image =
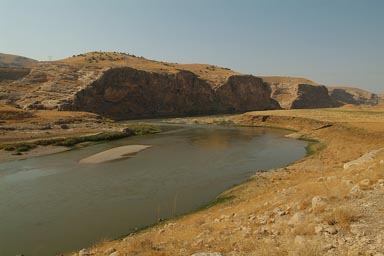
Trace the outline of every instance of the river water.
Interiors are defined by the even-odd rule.
[[[0,164],[0,255],[4,256],[22,254],[29,256],[42,256],[77,250],[91,245],[104,239],[116,238],[134,230],[157,222],[159,218],[165,219],[191,211],[208,203],[225,190],[248,179],[256,170],[276,168],[287,165],[305,156],[306,142],[285,138],[286,131],[245,127],[230,128],[211,126],[185,126],[180,128],[159,134],[133,137],[56,154]],[[95,165],[78,163],[81,159],[110,148],[135,144],[154,145],[130,158]]]

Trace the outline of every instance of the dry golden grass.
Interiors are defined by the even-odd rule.
[[[184,64],[165,62],[157,61],[122,53],[112,52],[91,52],[60,60],[55,62],[75,65],[101,67],[131,67],[133,68],[151,72],[170,73],[174,74],[182,70],[190,71],[211,83],[212,86],[215,87],[225,82],[228,76],[240,74],[227,68],[225,68],[207,64]]]
[[[1,66],[20,67],[30,67],[37,63],[37,61],[32,59],[21,56],[0,53],[0,68]]]
[[[350,207],[342,206],[343,207],[338,207],[334,209],[331,213],[326,214],[324,217],[324,221],[329,225],[335,225],[339,226],[342,230],[347,231],[349,231],[349,228],[352,223],[358,221],[361,216],[356,210]]]
[[[306,84],[313,85],[317,85],[319,84],[315,82],[307,79],[305,78],[290,77],[278,76],[260,76],[265,82],[273,84],[275,83],[294,84]]]

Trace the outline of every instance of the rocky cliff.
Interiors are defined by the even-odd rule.
[[[336,107],[342,105],[333,100],[328,94],[327,87],[318,84],[312,81],[305,79],[301,78],[283,77],[262,77],[265,82],[270,86],[272,91],[271,96],[274,99],[279,102],[280,106],[285,109],[294,109],[317,108],[321,108]]]
[[[98,79],[76,94],[73,105],[73,110],[79,110],[92,112],[116,119],[143,118],[166,116],[197,115],[209,114],[242,112],[251,110],[270,109],[280,108],[278,104],[270,98],[270,87],[263,83],[262,79],[252,76],[233,75],[224,84],[215,88],[205,80],[200,78],[195,74],[189,71],[180,71],[174,74],[150,72],[127,67],[109,69]]]
[[[7,104],[19,108],[28,109],[79,110],[93,112],[116,119],[145,118],[168,116],[198,115],[243,112],[254,110],[276,109],[282,107],[286,109],[297,108],[319,108],[340,106],[350,99],[354,100],[352,104],[360,103],[364,97],[368,100],[369,96],[351,96],[344,92],[340,101],[340,91],[332,90],[330,96],[326,87],[303,78],[281,77],[258,77],[240,74],[227,68],[206,64],[181,64],[150,60],[125,53],[109,52],[91,52],[84,54],[80,54],[63,60],[44,62],[27,62],[28,58],[10,55],[1,55],[3,62],[12,63],[16,59],[28,67],[0,67],[0,104]]]
[[[378,95],[361,89],[349,87],[328,87],[330,97],[341,104],[365,105],[378,105],[382,103],[383,99]]]

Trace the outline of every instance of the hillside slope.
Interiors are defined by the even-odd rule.
[[[25,68],[29,68],[36,64],[38,61],[26,57],[15,55],[0,53],[0,67],[14,67]]]
[[[29,74],[17,80],[0,87],[0,98],[6,99],[8,104],[25,109],[48,109],[90,111],[109,117],[117,119],[144,118],[167,116],[226,113],[280,108],[278,104],[270,98],[270,88],[259,78],[248,75],[242,75],[229,69],[206,64],[183,64],[159,62],[123,53],[111,52],[93,52],[77,55],[63,60],[48,62],[40,62],[32,68]]]
[[[271,96],[274,100],[278,101],[281,107],[285,109],[294,109],[317,108],[321,108],[336,107],[340,105],[336,102],[328,95],[328,91],[326,87],[318,84],[310,80],[302,78],[273,76],[269,77],[261,77],[265,82],[271,86],[272,92]]]
[[[342,104],[365,105],[372,105],[372,106],[381,104],[382,99],[381,99],[380,95],[375,94],[358,88],[346,87],[328,87],[330,97],[336,101],[340,102]]]

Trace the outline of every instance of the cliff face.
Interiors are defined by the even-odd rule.
[[[280,105],[274,100],[270,98],[271,90],[270,86],[265,83],[261,78],[249,75],[236,75],[229,77],[227,81],[221,86],[216,89],[215,93],[217,97],[217,107],[219,112],[229,113],[236,112],[243,112],[253,110],[280,109]]]
[[[348,87],[329,87],[329,93],[330,97],[341,104],[365,105],[376,105],[381,104],[382,99],[379,95],[372,93],[369,92],[361,89]]]
[[[292,103],[291,108],[294,109],[317,108],[327,108],[336,107],[341,105],[334,101],[329,97],[327,87],[321,85],[317,86],[305,84],[297,84],[297,96]]]
[[[251,76],[231,76],[226,83],[215,89],[208,83],[189,71],[180,71],[176,74],[156,73],[125,67],[126,68],[114,68],[107,71],[97,80],[76,94],[73,105],[73,110],[79,110],[93,112],[115,119],[143,118],[182,115],[197,115],[219,113],[227,113],[263,109],[275,109],[279,107],[277,103],[270,99],[270,89],[261,79]]]
[[[283,109],[289,109],[317,108],[321,108],[336,107],[341,105],[336,102],[328,95],[328,91],[326,87],[322,85],[319,85],[309,80],[301,78],[281,77],[263,77],[264,80],[270,85],[272,90],[271,97],[277,101]]]

